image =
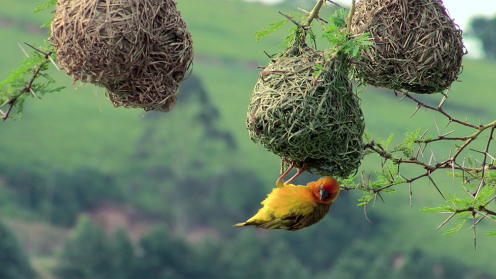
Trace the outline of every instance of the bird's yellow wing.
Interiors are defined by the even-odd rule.
[[[270,208],[274,218],[278,218],[289,215],[304,215],[312,213],[317,205],[317,203],[310,190],[305,186],[288,184],[284,184],[284,188],[275,188],[262,203],[266,207]]]
[[[257,220],[265,222],[281,218],[290,216],[307,215],[312,213],[317,205],[317,203],[309,190],[306,186],[297,186],[290,184],[285,184],[283,188],[274,188],[264,201],[260,202],[264,206],[253,217],[247,220],[247,223]]]
[[[295,231],[312,225],[318,222],[323,219],[328,212],[330,208],[331,204],[318,204],[317,206],[311,214],[304,215],[292,214],[288,215],[278,218],[273,218],[268,220],[256,219],[255,216],[246,222],[237,224],[234,226],[241,226],[254,225],[262,228],[269,229],[282,229],[291,231]]]

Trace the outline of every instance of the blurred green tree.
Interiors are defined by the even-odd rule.
[[[76,226],[66,243],[63,251],[58,260],[58,265],[55,271],[56,276],[60,278],[110,278],[112,267],[110,258],[118,255],[110,255],[105,243],[106,238],[102,229],[91,221],[87,215],[81,215],[78,219]]]
[[[35,278],[36,275],[30,264],[26,255],[22,250],[15,236],[4,224],[0,222],[0,278],[7,278],[11,279],[20,278]]]
[[[168,228],[162,227],[157,227],[148,234],[143,237],[140,242],[140,256],[137,261],[138,267],[134,276],[137,278],[187,278],[196,277],[196,262],[192,256],[190,247],[182,240],[172,236],[169,232]]]
[[[487,58],[496,59],[496,17],[492,18],[480,17],[475,17],[470,21],[471,28],[471,32],[468,34],[475,36],[481,41]]]
[[[263,274],[263,278],[311,278],[315,275],[309,270],[310,267],[304,265],[300,261],[294,254],[294,252],[287,242],[281,239],[274,239],[274,243],[270,244],[268,247],[267,255],[262,266]]]
[[[97,170],[88,168],[82,168],[70,173],[66,172],[60,172],[45,174],[39,173],[33,170],[17,167],[3,165],[2,168],[2,173],[6,178],[8,187],[17,203],[40,214],[42,218],[53,224],[67,226],[74,224],[77,215],[81,212],[89,209],[96,205],[100,201],[108,199],[113,200],[120,200],[122,195],[112,176],[102,173]]]
[[[108,250],[108,254],[110,263],[110,267],[109,278],[118,278],[122,279],[133,278],[133,274],[136,268],[136,260],[135,255],[134,248],[127,233],[124,229],[118,229],[114,235],[109,238],[106,244]]]

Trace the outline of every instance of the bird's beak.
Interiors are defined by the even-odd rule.
[[[319,192],[320,194],[320,200],[322,200],[330,196],[329,195],[329,194],[327,190],[322,189],[321,188]]]

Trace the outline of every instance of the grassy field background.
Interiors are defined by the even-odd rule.
[[[40,171],[69,170],[90,166],[111,174],[132,171],[136,166],[131,158],[138,141],[147,127],[143,111],[113,107],[106,99],[102,90],[91,85],[86,85],[76,90],[69,77],[63,73],[52,71],[58,85],[66,86],[65,91],[45,96],[42,100],[27,99],[22,120],[0,122],[0,161],[13,166],[34,168]],[[233,1],[211,0],[179,1],[178,6],[193,36],[195,48],[195,61],[193,74],[200,78],[220,113],[219,127],[232,133],[238,146],[234,162],[225,161],[222,157],[211,159],[219,170],[226,164],[236,164],[252,171],[266,184],[252,186],[270,189],[279,169],[278,157],[251,142],[245,128],[246,111],[250,94],[259,72],[256,66],[267,64],[267,58],[263,52],[275,53],[281,49],[279,45],[286,29],[256,43],[253,33],[280,17],[277,11],[283,8]],[[466,263],[495,275],[496,267],[493,263],[495,237],[486,237],[482,234],[494,226],[484,223],[478,227],[478,249],[474,251],[471,230],[444,237],[435,229],[446,216],[418,212],[423,207],[434,207],[444,203],[436,189],[424,179],[413,184],[413,207],[409,206],[408,185],[398,186],[398,193],[384,196],[386,204],[378,201],[376,207],[367,209],[390,218],[390,223],[382,224],[377,230],[394,231],[395,238],[389,240],[390,247],[377,247],[378,251],[401,247],[405,249],[420,249],[434,255],[461,259]],[[415,104],[407,99],[400,101],[390,90],[368,88],[361,95],[367,130],[375,137],[386,138],[393,132],[396,136],[394,143],[399,143],[406,130],[429,129],[429,134],[437,136],[434,118],[439,124],[442,133],[455,129],[458,135],[468,135],[471,131],[452,124],[446,128],[447,119],[443,115],[421,110],[414,116]],[[464,59],[464,70],[459,82],[453,84],[445,110],[456,118],[465,119],[474,124],[495,120],[496,89],[496,63]],[[48,19],[49,13],[31,14],[29,7],[35,7],[37,0],[5,0],[3,6],[10,8],[0,10],[0,17],[8,20],[0,28],[0,79],[5,79],[7,71],[15,68],[24,55],[16,43],[40,42],[47,37],[46,33],[32,30],[32,26],[40,25]],[[165,137],[198,132],[194,126],[185,126],[181,121],[186,110],[179,97],[178,106],[166,115],[167,123],[157,131]],[[436,177],[442,190],[459,191],[460,187],[451,178],[440,171]],[[434,152],[438,159],[448,156],[452,142],[435,144]],[[379,160],[371,156],[364,160],[362,168],[368,173],[378,169]],[[157,153],[150,160],[173,165],[176,159]],[[437,105],[441,95],[421,97],[426,102]],[[402,169],[405,175],[421,174],[422,169]],[[485,133],[473,148],[482,148],[487,137]],[[181,150],[187,150],[188,146],[177,146]],[[16,226],[19,231],[26,227]],[[357,206],[356,211],[364,210]]]

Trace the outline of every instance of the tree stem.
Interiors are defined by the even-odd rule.
[[[318,0],[316,4],[309,14],[309,16],[307,22],[304,24],[309,27],[314,18],[318,18],[318,15],[323,4],[326,0]]]
[[[348,23],[347,30],[349,34],[351,31],[351,26],[352,18],[354,14],[355,10],[355,4],[356,0],[352,0],[351,8],[350,8],[348,16]]]

